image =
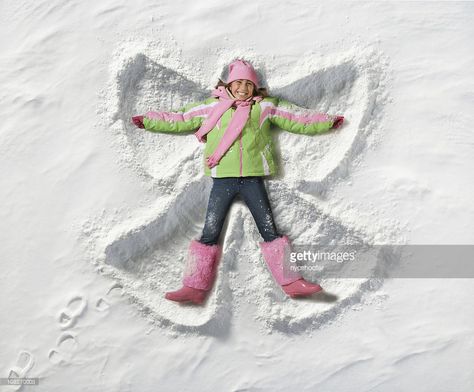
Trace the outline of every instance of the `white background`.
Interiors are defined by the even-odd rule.
[[[111,145],[110,131],[99,125],[115,52],[122,43],[140,39],[159,42],[192,68],[193,59],[206,65],[201,73],[217,73],[205,56],[227,49],[260,54],[264,62],[294,64],[310,51],[329,56],[369,45],[388,57],[390,101],[384,104],[378,143],[364,152],[361,163],[339,182],[330,200],[321,201],[322,207],[336,216],[370,230],[374,220],[385,227],[396,224],[409,244],[472,244],[474,147],[473,22],[474,2],[380,2],[248,1],[168,2],[146,1],[52,1],[3,1],[0,5],[0,103],[0,202],[1,286],[0,375],[6,378],[24,349],[35,359],[26,376],[42,378],[39,386],[23,388],[34,391],[169,391],[173,390],[262,391],[294,390],[313,391],[472,391],[474,387],[473,283],[468,279],[413,279],[389,281],[360,304],[351,304],[332,322],[299,334],[267,333],[243,306],[232,318],[231,327],[219,336],[203,336],[187,332],[171,334],[165,326],[153,327],[123,295],[111,296],[107,312],[97,312],[95,305],[113,283],[96,272],[88,254],[83,254],[80,238],[84,222],[101,217],[106,231],[154,201],[158,190],[146,186],[134,171],[118,164],[120,152]],[[62,332],[57,316],[76,292],[88,299],[88,306],[71,330],[76,340],[60,349],[63,361],[58,364],[48,356]],[[176,305],[176,312],[187,312]]]

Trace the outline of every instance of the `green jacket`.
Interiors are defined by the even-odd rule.
[[[325,114],[310,112],[286,101],[272,97],[268,97],[253,104],[249,117],[239,137],[232,145],[221,159],[217,166],[210,169],[205,165],[205,159],[212,154],[217,147],[229,123],[235,109],[232,108],[226,111],[218,122],[215,128],[208,132],[203,161],[205,175],[215,177],[265,176],[275,174],[277,170],[271,128],[272,124],[282,129],[293,133],[309,135],[324,133],[331,129],[335,116]],[[188,105],[176,112],[148,112],[144,117],[143,121],[145,129],[153,132],[176,133],[188,133],[197,131],[214,106],[217,102],[217,98],[210,98],[204,101]]]

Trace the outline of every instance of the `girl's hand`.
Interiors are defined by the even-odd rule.
[[[206,159],[206,163],[209,168],[211,169],[219,163],[219,159],[211,155]]]
[[[140,115],[138,116],[136,116],[132,117],[132,121],[136,127],[144,129],[145,128],[143,122],[143,120],[144,116]]]
[[[332,129],[336,129],[342,126],[342,125],[344,121],[344,116],[336,116],[336,117],[333,124]]]

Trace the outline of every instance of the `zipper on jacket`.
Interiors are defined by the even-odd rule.
[[[243,164],[242,153],[242,137],[243,129],[240,135],[240,177],[244,176],[243,175],[243,171],[242,168]]]
[[[239,154],[240,168],[239,166],[240,177],[243,177],[243,163],[242,144],[242,138],[243,128],[241,134],[240,132],[239,143],[240,145],[239,150]],[[231,119],[236,110],[236,108],[232,107],[231,106],[232,114]]]

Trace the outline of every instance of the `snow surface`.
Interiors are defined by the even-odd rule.
[[[207,96],[230,60],[241,56],[253,62],[271,93],[313,110],[344,114],[348,122],[337,132],[314,137],[275,132],[275,140],[280,151],[281,173],[266,182],[278,228],[297,244],[474,244],[473,218],[474,124],[473,39],[474,2],[281,2],[175,1],[171,2],[69,1],[7,1],[0,2],[0,114],[3,120],[0,130],[0,243],[2,247],[0,377],[40,377],[40,385],[19,388],[26,391],[280,391],[472,391],[474,387],[473,279],[320,279],[327,294],[299,302],[285,297],[266,271],[258,247],[260,237],[248,209],[240,200],[233,204],[225,229],[224,252],[216,285],[205,307],[179,306],[162,298],[165,291],[179,287],[187,246],[201,232],[211,180],[202,174],[202,147],[193,136],[157,134],[141,131],[130,125],[129,116],[152,110],[171,110]],[[0,386],[0,390],[15,391],[19,386]]]

